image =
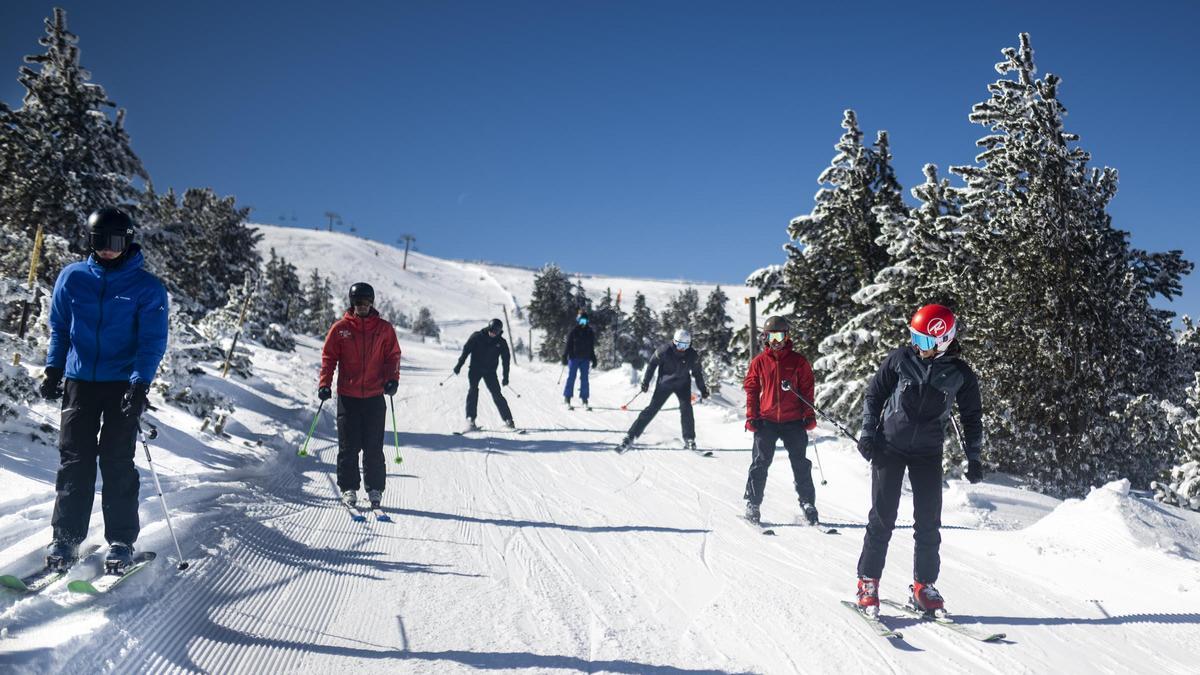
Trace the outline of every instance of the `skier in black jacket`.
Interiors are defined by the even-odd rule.
[[[570,408],[577,371],[580,377],[580,395],[583,405],[590,410],[589,403],[589,364],[593,369],[598,364],[595,352],[596,334],[589,324],[589,317],[586,311],[581,310],[577,318],[577,324],[568,335],[562,360],[563,364],[568,366],[569,372],[563,394],[566,405]]]
[[[473,431],[478,429],[475,423],[479,393],[479,383],[481,378],[486,385],[505,425],[512,430],[515,426],[510,409],[501,389],[502,385],[507,386],[509,382],[510,353],[507,341],[502,337],[503,325],[500,319],[493,319],[485,328],[472,334],[464,346],[460,357],[452,372],[459,374],[464,363],[470,357],[471,362],[468,371],[469,387],[466,403],[467,431]],[[503,382],[497,380],[496,371],[497,365],[502,362],[503,366]]]
[[[641,391],[646,393],[657,369],[658,375],[655,391],[650,402],[637,418],[617,448],[617,453],[624,453],[641,434],[669,397],[675,395],[679,402],[684,449],[696,450],[694,418],[691,399],[691,380],[695,378],[702,400],[710,395],[704,381],[699,352],[690,347],[691,337],[687,330],[680,329],[675,332],[672,343],[660,347],[651,358],[641,384]]]
[[[859,453],[871,463],[872,504],[858,566],[858,606],[871,614],[879,610],[878,587],[897,514],[904,475],[907,468],[912,493],[914,513],[914,581],[909,602],[921,611],[933,613],[944,611],[944,600],[933,585],[940,572],[940,533],[942,498],[942,454],[945,424],[952,423],[952,408],[957,403],[963,424],[963,443],[968,462],[967,479],[974,484],[982,480],[982,407],[978,379],[968,364],[960,358],[955,315],[942,305],[925,305],[913,317],[910,323],[912,345],[901,347],[888,354],[871,381],[864,397],[862,434],[858,442]]]

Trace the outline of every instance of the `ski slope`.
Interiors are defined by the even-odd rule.
[[[207,378],[239,406],[224,438],[201,433],[199,421],[169,407],[150,414],[162,433],[152,449],[190,569],[180,573],[150,478],[142,482],[142,546],[161,558],[112,594],[98,598],[72,596],[63,581],[36,597],[0,596],[0,669],[4,672],[408,673],[515,672],[730,673],[1195,672],[1200,639],[1200,515],[1146,501],[1118,481],[1081,500],[1062,502],[1020,489],[1000,475],[974,486],[952,479],[946,488],[940,588],[960,621],[1009,638],[989,645],[885,611],[885,622],[906,634],[900,642],[881,640],[837,601],[851,597],[868,505],[868,468],[851,446],[823,424],[814,434],[827,485],[817,487],[822,518],[842,533],[828,536],[800,525],[789,468],[781,452],[772,468],[762,515],[779,534],[765,538],[739,518],[751,442],[740,421],[739,390],[732,386],[696,409],[698,442],[715,454],[706,459],[680,450],[678,413],[664,410],[626,456],[610,451],[635,417],[618,407],[637,392],[627,369],[594,376],[591,413],[562,406],[557,364],[518,362],[507,394],[522,435],[504,432],[486,391],[480,398],[480,435],[460,438],[466,377],[445,379],[458,354],[454,343],[491,316],[494,303],[529,292],[491,267],[418,258],[418,276],[401,273],[393,251],[379,255],[391,273],[374,265],[369,241],[344,244],[367,252],[354,271],[416,303],[434,303],[462,328],[439,345],[401,332],[403,360],[396,410],[403,463],[394,464],[390,422],[387,434],[388,487],[383,504],[395,522],[352,522],[337,501],[332,472],[337,442],[332,409],[322,411],[310,458],[295,455],[312,418],[320,342],[302,337],[292,355],[254,347],[255,378],[222,380],[214,363]],[[56,424],[52,407],[39,403],[23,418],[0,429],[0,573],[34,565],[48,539],[57,452],[39,426]],[[910,579],[911,503],[905,496],[882,595],[901,600]],[[103,542],[98,499],[89,543]],[[288,249],[288,260],[318,260]]]

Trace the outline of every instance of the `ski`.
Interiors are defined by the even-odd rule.
[[[756,529],[760,534],[770,536],[775,536],[776,534],[775,530],[762,524],[761,521],[754,521],[744,516],[740,516],[741,519]]]
[[[454,431],[453,434],[459,436],[467,436],[468,434],[485,431],[495,433],[511,433],[519,435],[523,435],[527,433],[527,429],[513,428],[503,428],[491,429],[476,428],[460,431]]]
[[[824,534],[832,535],[836,535],[840,534],[836,528],[818,523],[814,524],[810,524],[806,521],[801,524],[806,527],[810,527]]]
[[[338,501],[348,512],[352,521],[357,522],[365,522],[366,518],[358,508],[354,505],[352,505],[339,497]]]
[[[380,522],[392,522],[391,517],[383,511],[381,507],[372,506],[370,510],[376,520]]]
[[[989,633],[977,631],[956,622],[947,616],[936,616],[928,614],[907,604],[881,598],[881,602],[909,616],[940,625],[963,635],[982,642],[992,642],[1006,638],[1006,633]]]
[[[893,630],[889,628],[876,616],[872,616],[865,613],[856,603],[844,600],[840,603],[846,607],[869,625],[878,636],[893,639],[903,639],[902,633]]]
[[[13,575],[0,575],[0,585],[14,592],[22,594],[31,594],[38,593],[64,577],[81,561],[97,552],[101,548],[97,545],[93,545],[81,551],[79,556],[69,564],[58,568],[44,567],[40,570],[31,574],[21,577]]]
[[[106,572],[100,576],[90,580],[80,579],[72,581],[68,584],[68,588],[71,592],[95,595],[106,593],[143,568],[156,558],[156,552],[142,552],[135,555],[132,563],[121,572]]]
[[[704,450],[693,448],[685,448],[694,454],[700,457],[706,457],[710,458],[714,456],[712,450]]]

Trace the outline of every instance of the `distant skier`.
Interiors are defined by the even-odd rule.
[[[981,480],[982,408],[978,379],[968,364],[960,358],[956,316],[945,306],[930,304],[919,309],[910,320],[911,345],[900,347],[889,353],[870,382],[864,398],[862,434],[858,442],[859,453],[871,463],[872,504],[858,567],[858,606],[871,614],[879,610],[878,586],[896,519],[904,475],[907,468],[914,506],[914,582],[910,589],[910,603],[923,612],[936,612],[944,608],[944,600],[934,586],[940,572],[940,532],[942,501],[942,454],[945,426],[950,420],[952,408],[957,402],[965,437],[965,450],[968,461],[967,479],[974,484]]]
[[[580,378],[580,396],[584,407],[590,410],[589,401],[589,366],[594,369],[598,363],[595,351],[596,334],[589,324],[589,317],[586,311],[581,310],[577,318],[577,325],[573,327],[567,337],[562,363],[568,366],[569,372],[563,394],[566,405],[570,407],[577,372]]]
[[[500,388],[509,384],[510,353],[507,341],[502,337],[503,325],[500,319],[493,319],[486,327],[472,334],[464,346],[460,357],[453,370],[455,375],[459,374],[463,365],[469,357],[471,362],[468,371],[469,388],[466,401],[467,432],[478,430],[476,420],[480,379],[486,384],[505,426],[511,429],[516,429],[511,410]],[[501,362],[503,366],[502,382],[497,380],[496,369]]]
[[[704,380],[699,353],[691,347],[691,335],[686,329],[677,329],[674,334],[672,342],[659,348],[651,358],[640,386],[643,393],[647,392],[657,369],[658,375],[655,391],[648,405],[640,414],[616,449],[618,453],[625,453],[642,433],[670,396],[674,395],[679,400],[682,432],[685,449],[696,451],[694,417],[691,398],[691,382],[694,377],[702,399],[710,396]]]
[[[318,386],[318,397],[323,401],[332,397],[331,386],[335,369],[338,375],[337,424],[338,435],[337,484],[344,502],[353,508],[357,502],[357,492],[364,481],[371,508],[379,508],[386,485],[386,464],[383,452],[386,414],[385,396],[395,395],[398,386],[401,352],[394,327],[373,307],[375,296],[373,288],[366,282],[352,284],[349,291],[350,308],[331,326],[324,343]]]
[[[769,469],[773,459],[777,441],[782,440],[788,453],[801,510],[809,525],[818,524],[818,513],[815,504],[815,490],[811,475],[812,464],[806,457],[808,434],[816,426],[814,412],[796,394],[808,401],[813,401],[814,380],[811,366],[804,356],[793,350],[793,343],[789,336],[789,324],[783,317],[773,316],[765,322],[762,333],[766,349],[752,360],[744,380],[746,396],[746,429],[754,434],[752,458],[745,490],[746,518],[755,523],[760,522],[760,511]],[[791,392],[783,389],[783,381],[788,381]]]
[[[53,541],[48,548],[47,567],[62,568],[76,561],[79,545],[86,537],[94,499],[97,465],[103,479],[102,504],[107,549],[106,568],[121,570],[133,563],[133,545],[139,534],[138,498],[140,477],[134,463],[135,445],[141,415],[148,409],[148,391],[168,344],[168,296],[160,280],[144,269],[142,248],[134,242],[134,221],[119,208],[105,207],[93,212],[88,219],[90,256],[63,269],[55,283],[49,317],[50,339],[41,395],[48,400],[63,398],[59,441],[60,465],[56,478],[57,496],[52,517]]]

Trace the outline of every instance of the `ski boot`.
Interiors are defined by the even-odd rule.
[[[504,425],[507,429],[514,430],[516,429],[514,420],[510,419],[504,420]]]
[[[475,418],[467,418],[467,422],[463,432],[464,433],[474,432],[479,430],[479,427],[476,425]]]
[[[696,452],[698,448],[694,439],[684,439],[684,449],[689,451]]]
[[[819,524],[819,518],[817,509],[813,504],[805,502],[800,502],[800,506],[804,518],[808,525],[815,526]]]
[[[946,615],[943,598],[932,583],[926,584],[915,580],[910,587],[911,594],[909,603],[915,609],[928,615],[941,618]]]
[[[564,397],[564,402],[566,406],[569,410],[573,409],[571,397]]]
[[[589,404],[588,399],[584,398],[586,399],[581,399],[584,409],[588,411],[591,411],[592,409]]]
[[[351,508],[355,507],[357,503],[357,490],[346,490],[341,492],[341,499],[345,505]]]
[[[105,572],[109,574],[122,574],[133,562],[133,549],[132,545],[119,542],[111,542],[104,561]]]
[[[634,438],[628,435],[626,435],[621,441],[615,449],[618,454],[623,454],[631,448],[634,441]]]
[[[745,513],[744,517],[753,524],[760,525],[761,523],[761,514],[759,505],[758,505],[748,501],[746,503]]]
[[[368,490],[367,493],[371,508],[376,509],[381,508],[382,492],[381,490]]]
[[[47,549],[47,554],[45,560],[46,567],[51,569],[60,570],[70,566],[78,559],[78,546],[60,541],[54,541]]]
[[[861,577],[858,579],[857,600],[858,608],[866,614],[873,617],[878,615],[879,611],[879,593],[878,589],[880,580],[877,578],[865,578]]]

